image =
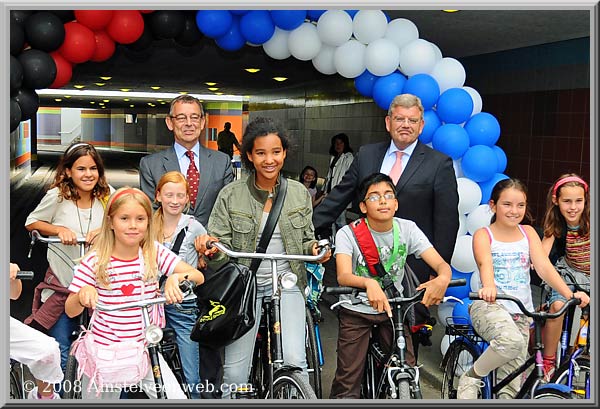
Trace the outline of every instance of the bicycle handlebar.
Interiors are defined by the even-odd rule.
[[[557,312],[553,313],[549,313],[545,311],[541,311],[537,312],[527,310],[522,301],[515,297],[507,294],[497,294],[496,299],[504,300],[508,300],[514,302],[525,315],[534,319],[552,319],[556,318],[560,316],[570,307],[574,305],[579,305],[581,302],[581,300],[577,298],[572,298],[567,301]],[[480,299],[478,292],[469,292],[469,299],[481,300]]]
[[[32,280],[34,276],[34,271],[18,271],[15,278],[17,279],[26,280]]]
[[[42,236],[38,230],[32,230],[30,234],[31,236],[30,248],[29,249],[28,258],[31,258],[33,247],[36,241],[48,244],[53,243],[62,243],[61,239],[57,236],[50,236],[46,237]],[[77,244],[81,245],[82,244],[86,244],[86,237],[77,237]]]
[[[127,302],[118,304],[111,304],[97,303],[96,308],[100,311],[105,311],[109,312],[140,307],[145,308],[157,304],[164,304],[167,302],[166,297],[162,296],[151,299]],[[184,280],[179,285],[180,289],[186,288],[185,292],[190,292],[184,295],[183,301],[193,300],[197,298],[196,294],[192,291],[196,284],[188,280]]]
[[[286,260],[284,261],[296,260],[308,262],[317,262],[324,257],[329,249],[329,240],[324,239],[318,241],[318,248],[322,248],[317,256],[281,254],[265,253],[254,253],[233,251],[221,243],[216,241],[208,241],[206,244],[207,249],[215,247],[220,251],[233,258],[246,258],[266,260]]]

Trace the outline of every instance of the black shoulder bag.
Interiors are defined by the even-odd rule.
[[[244,335],[254,326],[256,318],[255,304],[256,296],[256,279],[255,274],[260,264],[261,259],[253,259],[250,268],[231,260],[212,273],[205,274],[205,282],[196,289],[199,306],[199,317],[190,335],[190,339],[197,342],[202,346],[215,349],[227,345]],[[282,176],[280,182],[280,187],[274,202],[255,252],[260,253],[265,253],[281,212],[287,189],[287,180]]]

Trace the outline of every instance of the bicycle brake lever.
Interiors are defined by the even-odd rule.
[[[452,296],[446,296],[442,298],[442,303],[452,300],[452,301],[456,301],[462,304],[464,304],[464,302],[460,299],[456,297]]]

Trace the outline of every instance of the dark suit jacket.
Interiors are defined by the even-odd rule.
[[[208,226],[208,219],[217,196],[222,187],[234,180],[230,157],[224,153],[206,148],[199,145],[199,163],[200,183],[195,205],[190,207],[189,213],[194,215],[197,220],[204,226]],[[140,189],[154,201],[156,185],[164,173],[171,171],[181,171],[174,147],[172,146],[168,149],[143,157],[140,161]]]
[[[449,264],[453,253],[459,224],[457,184],[452,159],[444,154],[418,142],[396,186],[396,193],[398,201],[398,210],[395,216],[414,221],[429,239],[434,247]],[[379,171],[390,142],[363,145],[342,180],[326,197],[323,202],[313,210],[313,223],[316,231],[327,227],[333,223],[337,217],[358,194],[357,190],[360,182],[370,175]],[[411,256],[408,260],[410,267],[415,271],[421,282],[427,281],[432,271],[425,262]]]

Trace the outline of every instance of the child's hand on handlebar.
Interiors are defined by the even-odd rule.
[[[216,238],[205,234],[197,237],[194,242],[195,247],[199,254],[204,255],[210,258],[213,255],[219,250],[215,247],[207,248],[207,242],[216,242],[220,241]]]
[[[380,313],[385,311],[387,313],[388,317],[392,317],[392,313],[391,308],[386,295],[377,281],[369,279],[365,286],[369,303],[372,308],[376,309]]]
[[[171,274],[167,279],[165,283],[164,292],[164,296],[168,304],[176,303],[180,303],[183,299],[183,293],[179,287],[179,278],[177,274]]]
[[[83,307],[95,309],[98,299],[98,293],[95,287],[88,285],[86,285],[79,290],[78,294],[79,298],[79,302]]]
[[[10,263],[10,278],[11,280],[15,280],[18,272],[20,271],[20,267],[16,264],[14,263]]]
[[[60,238],[62,244],[67,245],[77,245],[77,235],[71,230],[66,227],[60,226],[58,226],[58,231],[56,235]]]
[[[331,257],[331,248],[328,247],[327,251],[323,257],[323,258],[319,260],[319,263],[324,263],[328,261]],[[322,248],[318,246],[318,243],[314,243],[312,249],[312,254],[313,256],[317,256],[320,252]]]
[[[581,291],[578,291],[573,294],[574,299],[575,298],[577,298],[581,300],[581,304],[579,306],[580,308],[584,308],[585,307],[589,304],[590,300],[590,298],[586,293]]]

